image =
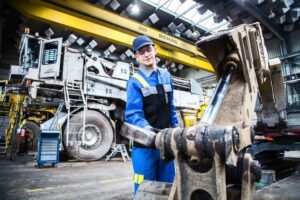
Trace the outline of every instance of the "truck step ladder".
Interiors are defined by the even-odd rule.
[[[122,157],[122,158],[124,162],[129,161],[131,160],[128,154],[126,149],[125,144],[117,144],[115,148],[112,150],[110,155],[106,156],[106,160],[104,161],[108,161],[110,160],[115,156],[116,156],[117,153],[121,153]]]
[[[70,130],[71,126],[82,125],[82,127],[85,127],[85,122],[87,107],[87,101],[83,91],[82,82],[80,81],[75,81],[73,82],[66,82],[64,88],[65,102],[67,110],[67,125],[66,127],[67,131],[66,140],[66,144],[67,146],[71,145],[72,146],[73,145],[73,141],[69,141],[69,135],[72,134],[79,134],[79,132],[72,132],[71,134]],[[75,115],[76,111],[81,110],[79,109],[83,109],[83,114],[82,121],[78,122],[75,122],[71,121],[72,117]],[[82,128],[82,132],[83,144],[85,141],[85,128]]]

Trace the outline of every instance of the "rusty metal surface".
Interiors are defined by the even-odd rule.
[[[256,23],[251,25],[242,25],[230,30],[222,31],[214,35],[204,38],[200,41],[197,44],[198,49],[202,50],[212,63],[214,67],[218,77],[222,77],[228,66],[228,63],[233,63],[236,67],[235,72],[231,80],[227,93],[226,93],[213,125],[216,126],[233,125],[237,128],[241,138],[240,150],[247,146],[251,145],[252,141],[251,135],[252,131],[251,122],[252,124],[252,113],[254,109],[257,97],[259,93],[258,87],[266,80],[262,72],[269,70],[267,59],[267,54],[264,46],[264,42],[259,24]]]
[[[226,175],[225,177],[226,162],[231,155],[236,153],[236,151],[238,144],[238,134],[235,128],[231,126],[217,127],[197,126],[185,129],[178,128],[174,129],[168,129],[167,133],[159,132],[156,138],[156,147],[160,149],[161,153],[167,157],[175,158],[176,175],[174,184],[169,199],[189,200],[192,199],[226,199]],[[162,151],[163,149],[168,152],[167,154]]]
[[[166,129],[158,133],[155,138],[155,147],[160,150],[162,159],[167,160],[175,159],[176,175],[175,180],[168,200],[214,199],[217,200],[226,200],[228,195],[226,188],[226,183],[236,184],[240,189],[239,200],[253,199],[254,187],[254,182],[259,180],[261,171],[259,163],[253,159],[251,154],[247,153],[247,147],[253,143],[252,116],[259,91],[259,86],[265,84],[272,86],[268,80],[269,68],[261,30],[259,24],[256,23],[251,25],[242,25],[235,28],[218,33],[208,37],[197,43],[198,48],[203,51],[213,65],[218,76],[221,80],[228,68],[233,68],[233,72],[228,89],[220,95],[218,91],[214,96],[222,95],[220,108],[217,108],[212,120],[208,123],[204,123],[194,127],[184,128]],[[233,176],[226,176],[227,172]],[[274,103],[272,98],[269,102]]]

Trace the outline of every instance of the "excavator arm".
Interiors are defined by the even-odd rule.
[[[145,145],[154,145],[160,150],[161,158],[167,161],[175,159],[176,175],[171,191],[166,193],[169,184],[160,184],[161,190],[154,190],[153,187],[159,187],[158,185],[144,181],[137,193],[135,199],[154,199],[159,196],[167,196],[166,199],[175,200],[212,199],[216,200],[235,199],[253,199],[254,189],[254,182],[260,180],[261,172],[260,162],[254,160],[249,148],[253,144],[254,134],[252,123],[252,119],[258,95],[262,98],[262,103],[267,102],[266,108],[276,108],[267,54],[259,23],[243,25],[217,33],[202,39],[196,44],[197,48],[205,54],[212,64],[219,80],[216,90],[199,124],[195,127],[166,129],[156,134],[146,132],[126,123],[122,129],[122,135]],[[277,109],[273,109],[273,113],[278,113]],[[268,88],[269,93],[265,93],[265,88]],[[265,94],[268,98],[263,98]]]

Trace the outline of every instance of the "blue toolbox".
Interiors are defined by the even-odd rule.
[[[38,152],[36,162],[37,160],[37,166],[40,167],[44,165],[50,165],[55,166],[59,161],[59,156],[60,136],[60,131],[56,130],[41,130],[39,139]]]
[[[44,165],[49,165],[49,164],[53,166],[57,165],[59,162],[59,149],[61,140],[60,137],[60,131],[54,126],[56,126],[62,109],[63,109],[64,103],[65,102],[61,102],[59,105],[55,115],[52,119],[53,120],[49,120],[49,126],[45,125],[47,127],[45,128],[41,128],[39,136],[39,140],[37,156],[36,162],[37,160],[37,166],[40,167]]]

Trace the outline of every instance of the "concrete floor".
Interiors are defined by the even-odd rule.
[[[91,200],[95,199],[100,200],[109,200],[113,199],[118,200],[126,200],[133,199],[133,193],[132,166],[130,161],[125,163],[121,159],[117,158],[107,162],[103,161],[93,162],[70,162],[59,163],[57,167],[48,167],[40,169],[34,166],[36,164],[33,160],[33,156],[22,157],[18,156],[15,161],[5,160],[0,160],[0,200],[22,200],[26,199],[49,200],[72,199],[81,200],[79,199]]]

